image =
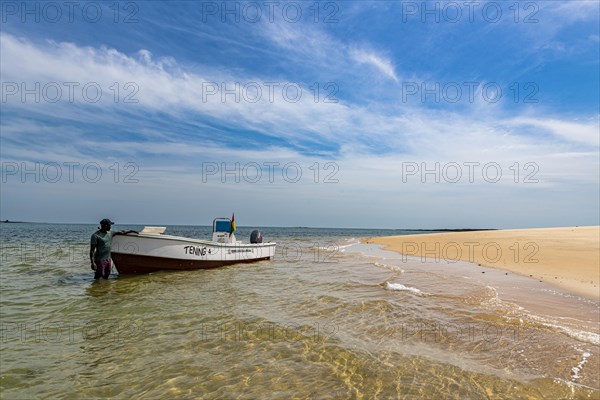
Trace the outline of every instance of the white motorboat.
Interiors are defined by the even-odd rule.
[[[212,241],[177,236],[165,235],[166,227],[146,227],[138,233],[118,234],[113,237],[112,252],[112,258],[117,270],[121,274],[136,274],[147,273],[162,270],[187,270],[213,268],[232,264],[253,262],[271,259],[275,254],[276,242],[262,243],[262,235],[257,231],[252,232],[250,244],[237,241],[232,229],[232,221],[228,218],[218,218],[213,221]]]

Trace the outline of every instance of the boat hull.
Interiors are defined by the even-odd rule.
[[[220,261],[204,261],[184,260],[159,257],[137,255],[113,253],[112,256],[116,268],[119,274],[142,274],[166,270],[188,270],[207,269],[214,268],[241,263],[248,263],[266,260],[270,260],[270,257],[259,258],[244,260]]]
[[[182,237],[150,234],[140,234],[138,235],[116,235],[113,239],[112,259],[119,274],[141,274],[164,270],[190,270],[214,268],[228,265],[261,261],[271,259],[274,255],[276,243],[245,244],[241,243],[220,243],[191,239]]]

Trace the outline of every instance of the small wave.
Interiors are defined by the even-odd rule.
[[[348,244],[342,245],[338,245],[337,248],[338,248],[340,252],[345,252],[346,248],[348,248],[360,243],[361,242],[357,241],[355,242],[349,242]]]
[[[545,324],[548,326],[555,327],[561,330],[567,334],[567,335],[572,337],[578,340],[590,343],[596,345],[600,345],[600,334],[592,332],[584,331],[567,327],[554,324]]]
[[[485,287],[485,293],[481,302],[482,305],[492,307],[497,310],[502,311],[508,315],[515,314],[521,314],[525,309],[517,304],[501,299],[496,288],[489,285]]]
[[[470,296],[479,301],[481,305],[492,307],[496,309],[506,309],[506,304],[500,298],[497,291],[493,286],[487,286],[483,289],[477,290],[476,295]]]
[[[402,291],[406,291],[414,293],[420,295],[424,293],[420,290],[416,288],[408,286],[398,283],[392,283],[386,282],[385,289],[387,290]]]
[[[351,238],[349,238],[345,239],[345,242],[348,243],[348,246],[351,245],[356,244],[360,244],[361,242],[361,240],[357,238],[353,237]],[[348,247],[347,246],[343,246],[346,247]]]
[[[345,246],[333,245],[329,245],[331,246],[317,246],[311,247],[311,249],[316,250],[329,251],[334,252],[338,251]]]
[[[487,300],[484,301],[480,304],[491,306],[498,310],[502,310],[506,313],[504,317],[510,320],[516,319],[522,323],[523,320],[532,322],[546,327],[556,331],[560,331],[574,339],[596,345],[600,345],[600,334],[586,330],[569,326],[566,323],[566,321],[557,321],[556,317],[552,318],[534,314],[523,307],[513,303],[500,299],[495,288],[486,285],[486,289],[490,294]]]
[[[493,286],[486,286],[483,294],[481,294],[482,298],[483,298],[481,304],[484,305],[491,306],[502,309],[507,307],[507,303],[500,299],[497,290]]]
[[[596,333],[573,328],[559,324],[554,321],[549,320],[543,317],[537,316],[529,313],[529,317],[542,325],[547,327],[562,331],[569,336],[578,340],[596,345],[600,345],[600,334]]]
[[[344,252],[346,248],[350,247],[356,244],[356,243],[345,244],[333,243],[334,242],[320,246],[317,245],[308,247],[311,249],[316,250],[317,250],[333,252]]]
[[[374,263],[375,266],[384,268],[397,272],[403,273],[406,271],[397,266],[383,263],[377,262]]]

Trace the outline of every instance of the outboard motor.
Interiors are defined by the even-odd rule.
[[[261,232],[257,230],[253,230],[251,233],[250,238],[250,242],[251,244],[262,243],[263,241],[263,237]]]

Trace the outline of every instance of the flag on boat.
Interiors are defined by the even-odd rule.
[[[231,223],[230,234],[234,232],[236,230],[236,226],[234,218],[234,213],[232,213]]]

